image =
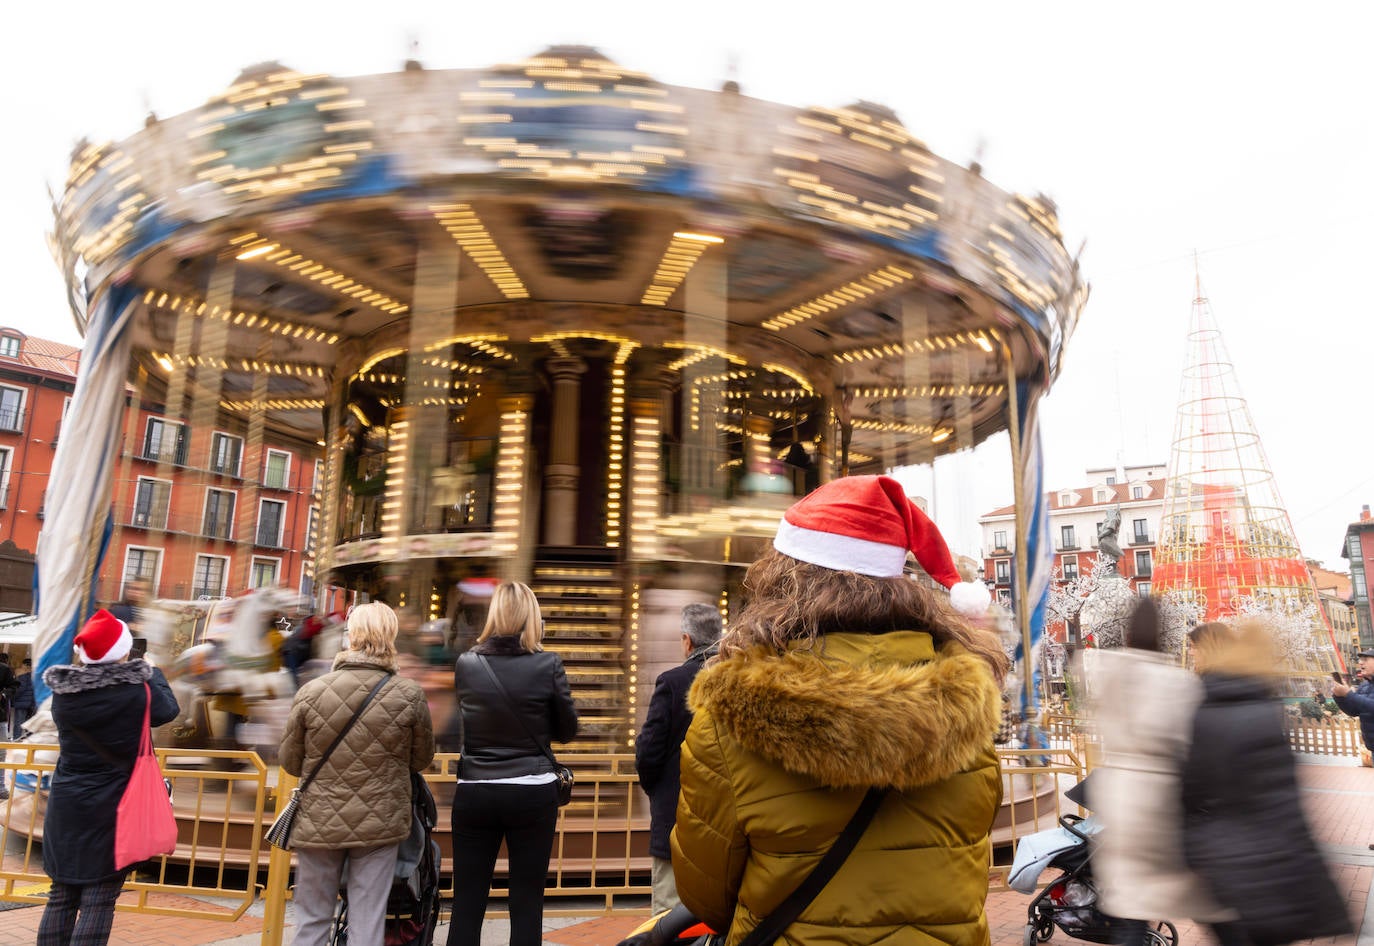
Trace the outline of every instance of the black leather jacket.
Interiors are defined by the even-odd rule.
[[[492,637],[459,656],[455,669],[455,686],[462,729],[462,756],[458,776],[466,781],[515,777],[554,771],[551,762],[531,738],[530,733],[546,748],[553,742],[567,743],[578,733],[578,718],[561,658],[550,652],[524,653],[517,637]],[[485,658],[507,692],[503,696],[482,666],[479,656]],[[512,701],[519,716],[512,714]]]

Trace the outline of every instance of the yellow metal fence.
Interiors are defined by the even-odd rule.
[[[266,847],[261,835],[295,782],[289,775],[267,768],[256,753],[158,749],[165,774],[172,779],[181,832],[176,855],[154,859],[129,880],[139,897],[119,909],[230,921],[238,918],[260,896],[264,901],[263,944],[280,944],[290,890],[291,854]],[[577,785],[572,803],[561,810],[546,893],[548,915],[599,915],[620,909],[642,909],[651,889],[647,848],[648,802],[638,787],[630,754],[576,757]],[[1064,790],[1081,779],[1088,769],[1082,736],[1064,724],[1051,740],[1052,748],[998,750],[1005,800],[994,829],[989,881],[993,888],[1003,888],[1017,839],[1055,826],[1063,813],[1083,813],[1063,797]],[[0,828],[4,841],[0,862],[0,899],[41,904],[47,881],[41,863],[42,793],[32,788],[52,772],[56,746],[9,742],[7,760],[0,764],[8,782],[16,782],[9,799],[0,802]],[[439,807],[441,847],[447,844],[449,812],[456,778],[456,755],[442,754],[426,775]],[[230,903],[230,912],[208,906],[205,912],[158,904],[154,893],[180,894],[177,904],[194,895]],[[496,909],[504,892],[504,863],[500,863],[494,889]],[[451,852],[444,847],[444,877],[451,877]],[[451,881],[441,895],[452,897]]]

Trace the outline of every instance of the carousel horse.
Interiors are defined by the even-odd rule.
[[[202,721],[189,727],[209,726],[209,710],[230,714],[229,743],[236,743],[239,725],[261,714],[276,718],[277,702],[290,699],[295,690],[289,674],[282,673],[278,649],[284,632],[275,622],[277,616],[300,607],[299,596],[285,588],[255,589],[237,597],[213,603],[205,617],[205,631],[175,657],[166,673],[182,706],[183,717]]]

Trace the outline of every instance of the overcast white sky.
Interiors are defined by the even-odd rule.
[[[0,141],[1,275],[8,292],[1,322],[41,336],[79,344],[46,246],[47,186],[59,187],[75,139],[123,138],[138,129],[148,106],[165,116],[196,107],[252,63],[272,58],[302,70],[354,75],[398,69],[413,38],[430,68],[473,68],[522,58],[555,43],[582,43],[671,84],[716,88],[732,67],[746,94],[790,104],[837,106],[862,98],[892,106],[910,130],[943,156],[964,162],[983,144],[985,176],[1005,188],[1054,197],[1071,251],[1087,240],[1082,262],[1094,291],[1044,415],[1049,485],[1081,486],[1086,467],[1167,461],[1193,290],[1192,250],[1305,554],[1338,569],[1345,526],[1374,495],[1374,464],[1360,392],[1368,385],[1373,142],[1368,99],[1374,80],[1365,31],[1351,18],[1360,5],[1322,0],[1300,4],[1160,1],[1156,4],[961,2],[938,6],[905,0],[783,4],[754,2],[446,3],[405,0],[212,4],[145,0],[11,5],[0,42],[0,103],[9,126]],[[1005,441],[942,465],[935,493],[936,517],[959,552],[977,553],[976,516],[1012,500]]]

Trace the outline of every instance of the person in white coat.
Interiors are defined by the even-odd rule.
[[[1102,740],[1102,761],[1094,776],[1087,802],[1103,823],[1093,861],[1099,892],[1099,909],[1120,921],[1122,946],[1143,946],[1148,925],[1161,920],[1191,918],[1209,923],[1226,917],[1185,862],[1182,843],[1181,773],[1195,712],[1202,699],[1202,683],[1169,655],[1159,652],[1159,613],[1151,599],[1142,599],[1129,619],[1124,648],[1098,651],[1094,684],[1095,710]]]

